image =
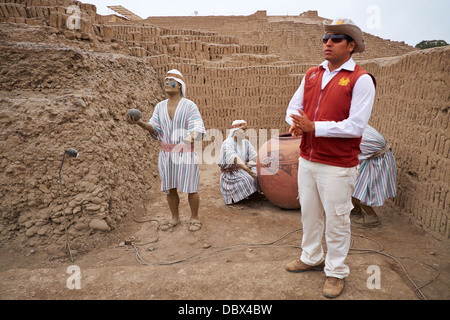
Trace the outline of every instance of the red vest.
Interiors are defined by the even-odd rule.
[[[354,86],[359,77],[369,73],[356,64],[354,71],[342,70],[332,78],[323,90],[321,89],[322,79],[325,69],[321,66],[312,68],[308,70],[305,76],[304,98],[303,101],[304,111],[311,121],[332,121],[339,122],[345,120],[349,117],[352,95]],[[360,152],[360,145],[362,138],[336,138],[316,137],[314,132],[310,133],[303,133],[300,149],[300,153],[301,157],[314,162],[318,162],[339,167],[353,167],[359,165],[358,155]],[[375,78],[371,75],[373,79],[375,84]]]

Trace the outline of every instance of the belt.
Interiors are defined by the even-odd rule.
[[[160,149],[161,151],[177,153],[181,153],[194,152],[194,145],[192,144],[189,145],[189,144],[182,143],[178,144],[173,144],[161,142]]]
[[[391,146],[389,144],[385,144],[387,145],[381,150],[376,153],[367,159],[372,159],[380,156],[390,150],[391,150]]]

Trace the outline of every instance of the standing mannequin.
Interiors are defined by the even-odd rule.
[[[195,231],[200,229],[202,224],[199,220],[198,215],[200,197],[198,193],[199,185],[199,177],[198,158],[193,149],[193,143],[198,139],[202,139],[206,132],[198,107],[191,101],[185,98],[186,86],[182,74],[177,70],[173,69],[168,72],[164,81],[164,90],[169,98],[157,104],[149,122],[145,123],[128,116],[127,121],[131,124],[137,124],[143,129],[148,131],[153,139],[161,141],[161,149],[159,154],[158,167],[161,179],[161,190],[167,194],[167,200],[171,213],[171,219],[161,225],[161,230],[166,231],[171,229],[180,224],[178,190],[188,194],[188,200],[191,212],[191,217],[188,230]]]

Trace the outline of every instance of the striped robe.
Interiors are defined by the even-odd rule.
[[[192,132],[197,132],[201,133],[203,137],[206,133],[204,125],[197,105],[188,99],[182,98],[179,103],[175,112],[172,120],[170,119],[167,106],[169,100],[164,100],[156,105],[152,117],[149,122],[154,128],[156,135],[151,135],[153,139],[166,143],[175,144],[183,143],[183,139]],[[179,153],[160,150],[159,156],[158,167],[161,180],[161,190],[169,194],[169,190],[175,188],[185,193],[198,193],[200,177],[199,179],[198,157],[195,152],[191,152]]]
[[[389,150],[383,154],[374,158],[370,157],[385,148],[387,143],[380,133],[370,126],[367,126],[362,138],[362,141],[360,146],[361,150],[359,157],[360,163],[360,167],[355,190],[353,197],[359,199],[362,204],[373,207],[378,207],[382,206],[387,198],[392,198],[396,196],[396,166],[395,159],[391,150]]]
[[[226,205],[231,204],[234,202],[238,202],[258,191],[258,185],[257,180],[241,169],[238,169],[234,164],[234,159],[238,157],[245,162],[254,161],[257,156],[257,153],[249,141],[245,139],[243,141],[243,147],[238,145],[233,137],[229,137],[223,142],[218,160],[218,164],[222,171],[220,178],[220,189],[223,195]],[[256,173],[256,166],[251,169]],[[223,170],[231,170],[236,169],[236,170],[224,172]]]

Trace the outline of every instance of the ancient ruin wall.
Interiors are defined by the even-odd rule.
[[[376,76],[378,82],[376,100],[370,123],[382,133],[391,145],[397,164],[398,183],[397,196],[394,200],[394,206],[413,221],[440,238],[446,239],[450,238],[450,142],[449,119],[450,100],[449,85],[450,47],[426,50],[388,59],[377,59],[361,64]]]
[[[191,83],[201,85],[193,80],[199,69],[195,61],[208,64],[236,54],[227,64],[243,67],[278,59],[265,55],[268,47],[259,45],[239,45],[234,37],[218,36],[214,33],[185,30],[171,30],[152,27],[121,24],[102,24],[103,18],[95,14],[95,6],[64,0],[18,0],[0,2],[1,42],[1,112],[2,131],[0,139],[1,155],[0,173],[1,179],[0,191],[2,195],[0,233],[2,242],[14,239],[31,245],[55,243],[61,239],[67,221],[70,238],[85,238],[93,232],[90,224],[94,218],[104,221],[108,228],[114,228],[133,208],[133,204],[140,203],[149,187],[159,187],[156,166],[157,145],[149,141],[149,136],[122,123],[127,108],[136,107],[144,111],[144,117],[147,121],[155,104],[164,97],[160,83],[161,73],[167,71],[168,66],[182,63]],[[81,155],[79,159],[67,159],[61,175],[66,204],[60,198],[59,180],[57,175],[63,151],[70,147],[77,148]],[[66,25],[70,17],[66,10],[70,4],[81,7],[81,29],[69,30]],[[211,66],[206,73],[209,82],[217,67]],[[189,98],[195,99],[196,87],[192,85]],[[214,127],[217,123],[211,122],[206,126]]]
[[[232,120],[245,119],[251,128],[256,130],[263,129],[272,129],[287,130],[288,128],[284,120],[283,109],[287,106],[299,84],[301,80],[301,74],[290,74],[291,66],[272,66],[266,65],[239,67],[217,67],[198,64],[188,64],[165,57],[150,59],[162,78],[169,68],[175,67],[182,72],[188,84],[187,93],[188,98],[194,100],[199,107],[204,121],[207,128],[219,129],[225,134],[226,130],[230,128]]]
[[[417,51],[403,44],[388,41],[366,34],[369,52],[363,55],[357,54],[354,58],[375,75],[378,80],[377,98],[371,120],[371,124],[382,132],[390,142],[397,160],[398,176],[398,194],[394,201],[387,203],[439,238],[448,239],[450,235],[448,219],[449,199],[448,159],[449,153],[448,108],[448,48],[428,51]],[[290,64],[282,59],[271,66],[257,66],[228,68],[224,67],[197,67],[193,69],[191,64],[174,63],[185,71],[194,87],[193,99],[199,101],[208,124],[216,128],[226,128],[227,119],[243,118],[249,121],[251,127],[260,128],[285,128],[284,117],[285,108],[300,82],[304,72],[311,64],[307,61],[314,61],[314,54],[310,54],[303,64]],[[258,19],[227,18],[223,20],[210,20],[211,24],[196,21],[197,25],[189,25],[193,18],[183,17],[181,21],[192,27],[201,25],[204,30],[221,30],[225,35],[226,24],[233,25],[234,30],[227,29],[227,33],[239,38],[238,30],[246,32],[246,39],[252,39],[244,25],[251,25],[260,30],[267,30],[267,26]],[[255,39],[268,39],[264,32],[255,32]],[[378,49],[370,53],[371,44]],[[279,34],[279,38],[286,38],[287,34]],[[307,47],[321,47],[311,43]],[[372,60],[363,60],[369,57],[378,57]],[[269,53],[273,52],[273,46],[269,46]],[[395,56],[391,58],[378,58],[384,56]]]
[[[142,129],[129,125],[124,121],[126,111],[130,108],[140,108],[144,113],[144,118],[148,120],[156,103],[164,98],[156,73],[150,64],[142,59],[118,53],[106,53],[81,50],[76,42],[67,45],[64,36],[38,29],[39,37],[33,37],[36,28],[25,28],[4,24],[0,33],[2,40],[0,54],[0,174],[0,244],[13,240],[30,245],[46,245],[61,244],[67,223],[69,236],[78,250],[93,243],[91,223],[94,219],[104,221],[99,228],[113,229],[125,218],[141,209],[142,201],[148,194],[148,189],[160,187],[157,166],[158,147]],[[75,159],[66,156],[62,171],[62,188],[65,202],[61,200],[59,173],[63,151],[73,147],[79,151],[79,157]],[[40,42],[14,41],[18,34],[23,40],[34,38]]]
[[[186,17],[149,17],[145,21],[155,26],[167,28],[181,28],[216,32],[220,35],[234,36],[242,43],[257,45],[267,45],[269,49],[268,53],[278,55],[282,60],[287,61],[291,60],[303,63],[318,63],[322,62],[321,41],[324,32],[322,22],[327,19],[318,16],[316,11],[312,11],[296,16],[267,16],[266,11],[259,11],[249,16],[208,16]],[[367,59],[383,57],[396,56],[416,50],[403,42],[389,41],[365,32],[366,51],[360,55],[360,59]]]
[[[398,195],[394,200],[386,203],[439,238],[448,239],[450,234],[449,215],[449,148],[448,111],[449,107],[448,80],[449,47],[425,51],[417,51],[396,57],[375,59],[361,62],[362,66],[374,74],[378,82],[376,100],[370,123],[382,133],[390,143],[397,161],[398,183]],[[256,129],[278,129],[283,132],[287,127],[284,121],[286,107],[301,81],[303,74],[310,65],[299,65],[279,64],[262,66],[232,67],[187,63],[166,56],[154,58],[153,64],[162,77],[167,70],[167,65],[178,67],[187,78],[189,85],[188,94],[199,105],[207,127],[221,129],[224,133],[233,119],[247,119],[250,127]]]
[[[138,106],[148,113],[162,96],[160,81],[169,68],[179,68],[187,78],[188,96],[198,104],[207,127],[225,131],[231,120],[244,117],[254,129],[285,129],[284,112],[304,73],[315,58],[295,63],[271,54],[271,45],[242,42],[237,34],[219,36],[217,32],[181,29],[169,29],[119,22],[110,23],[106,18],[95,14],[95,7],[65,0],[0,1],[0,21],[9,22],[5,27],[19,24],[20,38],[21,44],[8,44],[5,54],[14,60],[1,70],[3,92],[0,103],[16,110],[24,109],[29,113],[49,114],[46,119],[55,120],[64,116],[52,113],[50,106],[83,105],[93,109],[81,114],[90,118],[101,112],[102,125],[93,133],[82,141],[113,143],[112,150],[123,148],[125,144],[115,134],[102,108],[103,99],[110,100],[109,108],[126,102],[126,107]],[[363,62],[363,66],[372,71],[379,81],[375,108],[371,121],[390,141],[397,159],[399,171],[399,193],[394,202],[396,207],[438,237],[448,239],[448,154],[448,95],[445,91],[448,87],[448,50],[440,49]],[[70,135],[59,139],[62,146],[53,149],[55,134],[65,134],[66,130],[54,132],[52,137],[30,135],[25,138],[15,127],[10,108],[6,108],[1,118],[8,128],[2,139],[3,156],[0,171],[6,178],[2,187],[2,194],[10,194],[2,210],[2,234],[9,235],[17,231],[23,236],[28,232],[30,242],[38,242],[48,236],[57,237],[49,231],[54,228],[37,228],[46,225],[46,220],[56,224],[60,215],[55,184],[54,168],[59,166],[60,148],[67,147],[65,142],[80,142],[73,137],[83,135],[90,127],[84,123],[82,132],[78,134],[76,122],[83,123],[87,120],[71,120],[72,111],[66,113],[69,120],[57,121],[63,125],[73,124]],[[131,199],[144,196],[146,190],[139,188],[134,191],[122,174],[124,164],[115,165],[112,160],[100,157],[90,157],[93,166],[108,171],[110,178],[106,184],[102,200],[88,200],[101,192],[89,189],[98,183],[99,175],[89,168],[82,168],[86,175],[81,188],[71,165],[64,168],[66,187],[78,186],[68,190],[74,220],[71,232],[75,236],[87,231],[86,225],[93,216],[98,216],[113,225],[119,212],[125,213]],[[68,31],[66,6],[74,3],[82,5],[82,30]],[[50,159],[52,169],[33,163],[32,152],[41,152],[39,145],[56,152]],[[49,63],[50,74],[16,67],[22,58],[33,55],[37,57],[32,62],[25,60],[22,66],[29,64],[43,68]],[[63,82],[55,76],[61,67],[69,70],[67,78],[82,84],[73,96],[71,83]],[[44,109],[37,111],[34,101],[19,98],[25,91],[44,100]],[[157,154],[154,146],[135,133],[128,131],[129,137]],[[146,172],[155,172],[153,165],[143,159],[133,158],[134,168],[147,168]],[[9,149],[17,143],[29,154],[22,158]],[[405,106],[412,109],[417,123],[404,114]],[[47,55],[36,53],[41,51],[49,49],[54,61],[49,61]],[[33,38],[44,43],[36,47],[27,43]],[[419,113],[424,104],[432,106],[429,113]],[[30,183],[26,178],[31,167],[36,168]],[[40,90],[55,89],[54,95],[43,95]],[[403,52],[394,43],[391,55]],[[50,46],[44,44],[52,41],[68,46]],[[68,52],[79,52],[72,58],[64,54],[67,47]],[[106,112],[118,118],[117,110],[113,108]],[[21,75],[35,79],[24,84]],[[67,61],[67,68],[57,64],[58,60]],[[90,92],[86,102],[82,95],[85,89]],[[405,128],[391,122],[398,118]],[[70,162],[86,165],[80,158]],[[156,177],[147,176],[146,181],[157,181]],[[126,143],[125,154],[133,154]],[[435,178],[438,173],[445,173],[443,178]],[[40,128],[26,127],[39,133]],[[356,55],[355,60],[361,60],[365,56]],[[387,47],[393,44],[380,39]],[[144,94],[143,87],[153,88]],[[100,52],[118,52],[114,54],[105,55]],[[42,39],[46,33],[53,39]],[[87,87],[84,81],[89,78],[91,82]],[[84,194],[87,198],[81,199],[78,193]],[[18,175],[20,179],[6,179]],[[102,85],[104,81],[109,84],[106,88]],[[106,154],[103,149],[95,152]],[[395,118],[390,114],[395,109]],[[27,190],[25,195],[19,190]]]

